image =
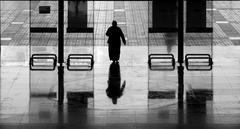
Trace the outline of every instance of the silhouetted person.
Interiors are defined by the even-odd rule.
[[[125,45],[126,45],[126,41],[123,33],[121,29],[117,26],[117,22],[115,21],[113,21],[112,24],[112,26],[108,28],[108,29],[106,33],[106,34],[109,38],[107,42],[108,44],[109,58],[114,62],[118,62],[119,58],[120,58],[120,54],[121,40],[121,38],[124,44]]]
[[[108,97],[112,99],[113,104],[117,104],[117,99],[121,97],[123,94],[124,89],[126,84],[126,82],[125,80],[121,86],[121,80],[120,67],[118,63],[112,63],[110,66],[109,71],[108,88],[106,89],[106,93]]]

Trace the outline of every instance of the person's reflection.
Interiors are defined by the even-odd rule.
[[[108,88],[106,89],[106,93],[108,97],[112,99],[112,103],[115,104],[117,104],[117,99],[120,98],[123,94],[124,89],[126,84],[126,82],[125,80],[121,86],[121,76],[119,63],[112,63],[110,66],[109,71]]]
[[[166,36],[165,41],[167,48],[168,55],[170,53],[171,53],[173,46],[176,45],[176,37],[177,37],[176,33],[166,33],[165,36]]]

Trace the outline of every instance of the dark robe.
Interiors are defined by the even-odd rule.
[[[117,26],[112,26],[110,27],[109,27],[106,33],[106,34],[109,38],[107,42],[108,44],[109,56],[110,60],[116,61],[119,60],[120,56],[121,38],[120,40],[121,37],[124,43],[126,42],[125,39],[124,35],[121,29],[122,28],[120,28]]]
[[[125,87],[125,80],[121,87],[121,80],[120,67],[118,63],[112,63],[110,66],[109,71],[108,88],[106,90],[107,96],[112,99],[114,105],[115,104],[117,103],[117,99],[121,97],[123,95],[123,91]]]

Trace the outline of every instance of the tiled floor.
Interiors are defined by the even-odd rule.
[[[213,57],[214,65],[212,71],[188,71],[185,67],[183,75],[179,74],[178,69],[171,71],[153,71],[149,70],[147,62],[147,55],[154,52],[173,53],[177,57],[177,46],[174,38],[169,41],[174,42],[171,45],[157,44],[148,47],[146,43],[148,34],[143,31],[148,29],[145,23],[147,20],[147,4],[143,2],[102,2],[96,1],[94,7],[96,11],[94,15],[96,23],[94,26],[96,30],[94,34],[95,38],[93,47],[85,42],[85,45],[76,44],[77,40],[81,39],[81,35],[69,34],[65,43],[65,61],[69,53],[94,53],[95,62],[93,71],[83,72],[69,71],[65,68],[64,78],[65,92],[65,105],[59,106],[56,100],[57,84],[58,77],[57,70],[51,72],[41,71],[29,71],[28,62],[29,56],[33,53],[57,53],[57,44],[56,40],[57,35],[44,35],[40,38],[36,35],[37,39],[45,39],[40,45],[38,40],[29,46],[28,37],[28,31],[29,25],[26,13],[29,13],[27,8],[21,4],[17,4],[13,2],[6,4],[1,3],[1,32],[2,36],[1,47],[1,75],[0,98],[0,129],[40,129],[45,128],[54,129],[73,128],[96,129],[103,128],[110,129],[114,128],[121,129],[153,129],[204,128],[217,128],[221,129],[232,128],[239,128],[240,118],[240,75],[239,40],[235,37],[239,36],[239,2],[214,2],[214,46],[206,45],[206,41],[196,40],[198,36],[190,33],[186,38],[185,54],[197,52],[208,53],[213,53]],[[116,106],[107,95],[106,90],[109,86],[108,82],[111,78],[110,73],[116,73],[116,71],[111,71],[110,67],[111,63],[108,58],[108,52],[106,44],[106,37],[102,36],[111,22],[113,18],[119,19],[122,27],[125,32],[129,44],[122,47],[121,59],[119,64],[120,68],[117,72],[117,84],[122,85],[126,82],[123,94],[118,100]],[[180,91],[178,82],[180,77],[184,77],[184,104],[178,103],[178,99]],[[159,38],[167,35],[154,35]],[[210,36],[202,34],[201,38]],[[70,92],[76,94],[67,96]],[[10,7],[16,7],[15,9],[9,10]],[[93,43],[91,39],[85,41]],[[71,101],[66,98],[73,98]],[[89,38],[94,35],[88,35]]]

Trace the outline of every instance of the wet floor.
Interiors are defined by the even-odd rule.
[[[210,42],[209,35],[199,35],[200,38],[205,36],[205,40],[195,40],[196,36],[191,34],[186,36],[185,54],[197,52],[212,54],[214,63],[211,71],[188,71],[184,65],[184,69],[181,73],[176,64],[175,69],[166,71],[158,70],[150,70],[148,66],[148,54],[154,53],[160,51],[164,53],[173,53],[177,62],[177,44],[173,44],[169,46],[152,41],[153,46],[146,46],[148,33],[143,33],[147,26],[144,22],[147,14],[145,2],[101,2],[97,1],[95,4],[96,11],[95,18],[97,24],[94,25],[97,29],[95,41],[90,38],[90,44],[94,42],[95,46],[89,45],[85,39],[83,45],[76,44],[77,37],[81,38],[82,35],[66,35],[67,42],[65,42],[65,63],[67,60],[67,55],[80,52],[85,53],[89,53],[94,55],[94,66],[92,70],[88,71],[69,71],[65,66],[64,73],[64,81],[65,89],[64,104],[60,106],[57,102],[58,90],[58,74],[57,69],[53,71],[29,71],[29,55],[39,53],[46,53],[57,54],[57,44],[54,39],[56,35],[29,35],[35,38],[35,45],[28,45],[29,26],[27,17],[20,19],[15,17],[21,15],[25,16],[29,9],[21,4],[1,2],[1,39],[1,68],[0,107],[0,128],[33,129],[38,129],[43,127],[50,128],[122,128],[132,129],[179,128],[239,128],[240,118],[240,74],[239,41],[237,37],[239,34],[239,20],[238,16],[239,10],[238,3],[234,2],[214,2],[215,17],[214,18],[214,39],[213,46],[207,45],[205,41]],[[122,46],[120,59],[118,64],[112,64],[108,57],[108,49],[106,45],[106,37],[103,36],[113,17],[119,18],[121,27],[125,29],[125,33],[129,44],[126,46]],[[120,89],[117,96],[117,101],[112,98],[111,91],[112,84]],[[154,35],[158,39],[167,41],[165,35]],[[178,84],[181,77],[183,80],[184,87]],[[228,32],[229,28],[234,28],[234,33]],[[41,36],[50,40],[38,40]],[[181,96],[183,99],[183,103],[178,103]],[[111,17],[104,19],[104,15],[111,15]],[[173,43],[176,39],[172,37],[170,38]],[[9,7],[16,7],[10,11]]]

